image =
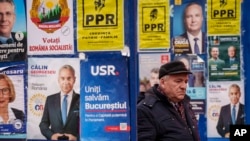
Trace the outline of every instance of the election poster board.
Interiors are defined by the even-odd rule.
[[[74,13],[73,8],[73,0],[63,0],[65,1],[56,0],[50,1],[30,0],[26,1],[27,13],[27,32],[32,33],[27,35],[28,37],[28,55],[43,55],[66,54],[74,54],[75,49],[74,42],[73,14]]]
[[[73,88],[76,93],[80,93],[80,66],[79,59],[77,58],[52,58],[54,57],[49,58],[29,57],[28,60],[28,93],[27,102],[28,100],[27,109],[27,138],[28,140],[37,139],[42,140],[46,140],[46,139],[41,133],[39,126],[44,110],[46,98],[49,96],[60,92],[60,88],[58,80],[59,80],[59,69],[64,65],[70,65],[74,68],[75,72],[76,79]],[[55,114],[57,113],[55,109]],[[59,120],[60,118],[56,119]],[[60,107],[57,108],[60,109]]]
[[[1,97],[1,101],[0,106],[1,106],[0,127],[0,140],[11,139],[22,139],[26,138],[26,126],[27,122],[26,117],[26,106],[27,108],[26,101],[27,95],[25,89],[26,85],[24,74],[25,76],[25,66],[24,64],[21,64],[17,65],[8,65],[4,66],[2,65],[0,69],[0,84],[1,94],[0,92]],[[8,115],[8,120],[3,117],[4,113],[2,112],[6,111]]]
[[[115,51],[123,49],[124,45],[124,5],[124,0],[107,0],[109,1],[101,0],[96,1],[84,0],[77,0],[77,50],[80,51]]]
[[[81,96],[80,107],[81,111],[80,114],[81,124],[80,122],[81,129],[80,133],[81,141],[90,141],[94,140],[111,141],[109,140],[118,141],[126,141],[130,140],[130,117],[129,88],[128,79],[127,58],[120,56],[122,57],[117,57],[89,58],[85,60],[81,60],[80,66],[81,70],[81,94],[85,96]]]
[[[0,34],[0,62],[20,61],[24,61],[26,59],[27,45],[27,38],[26,19],[25,0],[13,0],[14,4],[14,13],[10,13],[8,16],[9,19],[8,24],[5,28],[12,28],[11,31],[11,35],[7,35],[11,37],[9,38],[7,38]],[[4,32],[7,32],[5,31],[7,30],[3,29]],[[1,27],[1,31],[2,29],[4,27]],[[13,27],[12,25],[13,23]]]
[[[170,45],[170,5],[168,0],[160,0],[156,1],[152,0],[138,0],[138,39],[139,51],[144,51],[161,49],[165,49],[165,50],[169,49]]]
[[[221,115],[220,115],[221,109],[222,107],[227,105],[230,104],[230,100],[229,93],[230,93],[229,89],[231,85],[238,85],[240,88],[241,95],[240,96],[239,102],[244,105],[245,105],[245,100],[244,83],[240,81],[236,81],[232,82],[229,81],[225,82],[210,82],[207,87],[207,133],[207,137],[212,138],[212,137],[221,138],[225,138],[220,135],[219,135],[218,131],[216,127],[218,123],[219,117],[222,116],[223,116],[226,124],[224,125],[223,130],[227,130],[225,129],[228,128],[231,123],[231,113],[230,109],[225,113]],[[245,115],[244,110],[244,108],[242,113],[238,112],[238,116],[239,120],[246,118]],[[233,92],[234,94],[234,98],[235,96],[235,92]]]

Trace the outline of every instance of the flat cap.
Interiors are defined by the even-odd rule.
[[[183,62],[179,61],[173,61],[169,62],[161,66],[159,72],[159,79],[164,76],[166,75],[175,74],[189,74],[193,73],[189,71],[186,67]]]

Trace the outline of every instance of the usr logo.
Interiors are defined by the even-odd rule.
[[[99,66],[91,66],[91,73],[93,76],[97,76],[97,75],[101,76],[110,75],[119,75],[119,72],[114,71],[116,70],[115,66],[111,65],[99,65],[101,66],[97,65]]]

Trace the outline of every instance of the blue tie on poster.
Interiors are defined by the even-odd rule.
[[[236,109],[235,104],[232,109],[232,121],[234,125],[236,121],[236,111],[235,107]]]
[[[67,96],[69,95],[64,95],[64,97],[62,107],[62,114],[63,124],[65,125],[67,117]]]
[[[95,140],[110,141],[111,138],[114,141],[126,141],[130,140],[130,122],[129,99],[128,76],[127,59],[122,56],[121,57],[103,58],[103,57],[99,59],[95,58],[91,59],[89,57],[87,61],[81,61],[81,81],[80,79],[81,87],[81,94],[84,96],[81,96],[81,114],[80,112],[81,121],[80,125],[82,130],[80,131],[81,141]]]

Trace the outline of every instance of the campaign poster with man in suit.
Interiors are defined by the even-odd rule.
[[[174,1],[173,8],[173,34],[171,48],[172,52],[176,54],[205,54],[206,52],[206,14],[204,10],[205,8],[205,3],[207,3],[203,0],[186,0],[184,1]]]
[[[27,109],[27,139],[54,140],[66,137],[71,140],[77,140],[79,137],[79,129],[80,129],[78,121],[79,120],[80,80],[80,66],[78,58],[46,58],[30,57],[28,60],[28,93],[27,102],[28,100]],[[65,107],[63,106],[64,96],[69,95],[65,98],[66,104],[67,103]],[[62,111],[66,111],[66,116],[64,121],[64,115]]]
[[[1,1],[0,4],[0,15],[1,13],[0,20],[0,62],[25,61],[24,60],[26,59],[27,45],[27,37],[26,24],[26,20],[25,1],[23,0],[10,0],[8,1]]]
[[[244,88],[244,83],[239,81],[235,81],[233,82],[227,81],[229,82],[212,82],[207,85],[207,137],[211,137],[228,138],[230,137],[230,128],[229,130],[230,125],[240,125],[244,124],[245,119],[245,115],[244,96],[245,95]]]

